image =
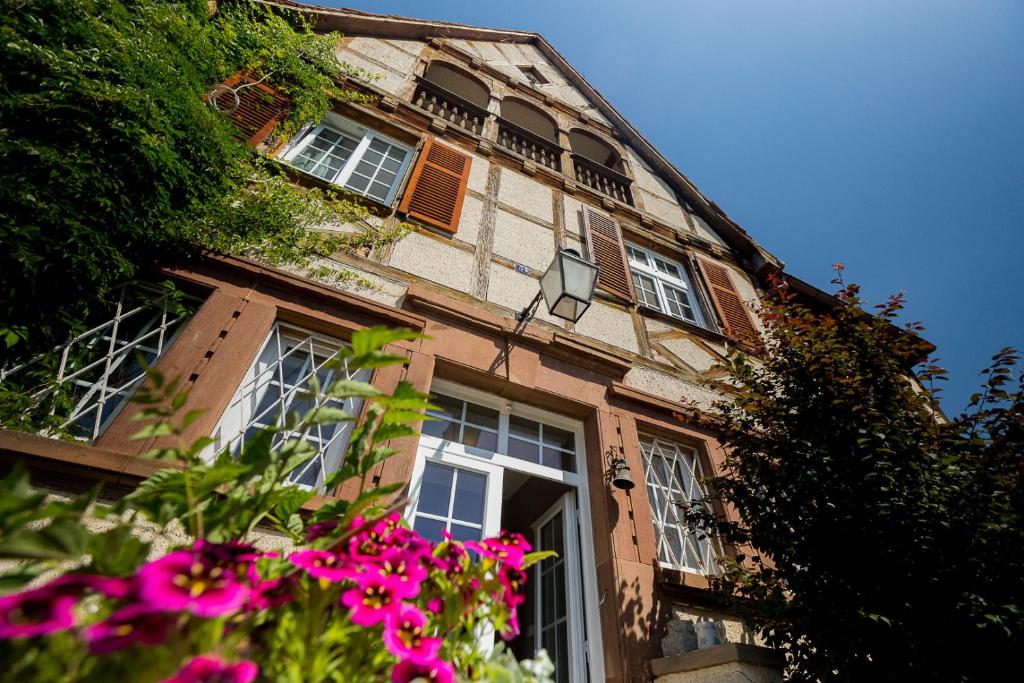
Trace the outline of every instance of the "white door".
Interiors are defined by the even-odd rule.
[[[587,646],[584,619],[579,544],[574,493],[567,493],[534,524],[535,550],[551,550],[557,553],[556,557],[547,558],[536,565],[535,585],[536,589],[536,650],[545,649],[554,665],[556,683],[582,683],[588,680]]]

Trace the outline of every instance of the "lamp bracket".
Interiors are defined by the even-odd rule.
[[[532,318],[536,311],[542,297],[542,292],[539,290],[535,297],[524,308],[524,309],[517,313],[516,318],[517,321],[522,322]]]

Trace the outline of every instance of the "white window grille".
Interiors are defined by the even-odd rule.
[[[673,317],[693,323],[702,327],[708,326],[696,300],[688,272],[682,265],[657,255],[645,249],[632,245],[626,245],[635,292],[641,305],[667,314]]]
[[[353,122],[330,113],[326,120],[299,138],[298,143],[284,152],[284,158],[295,167],[361,195],[385,204],[390,204],[410,159],[410,149],[372,130],[359,126]]]
[[[292,411],[302,415],[314,407],[314,400],[306,395],[310,378],[316,376],[322,389],[339,379],[369,381],[370,370],[351,371],[344,367],[326,367],[336,357],[343,344],[340,340],[277,323],[228,406],[213,436],[215,453],[226,448],[236,453],[241,450],[247,439],[260,429],[272,426],[283,426],[286,415]],[[288,439],[302,438],[316,448],[317,454],[313,459],[289,474],[288,481],[323,492],[326,478],[340,467],[354,424],[350,422],[313,425],[306,433],[283,431],[276,433],[273,444],[278,447]],[[320,404],[342,409],[356,417],[362,406],[362,399],[350,398],[343,401],[327,398]]]
[[[49,413],[59,418],[59,431],[92,442],[103,433],[145,377],[144,367],[139,360],[150,366],[163,355],[199,304],[199,299],[153,285],[142,283],[123,288],[110,319],[73,338],[66,344],[18,366],[0,369],[0,383],[41,380],[30,390],[34,403],[51,402]]]
[[[457,540],[464,541],[470,540],[477,541],[481,539],[484,520],[487,479],[486,475],[463,468],[449,466],[433,462],[427,462],[424,467],[415,511],[412,517],[412,527],[424,537],[437,542],[443,541],[443,533],[447,531]]]
[[[702,532],[689,527],[685,519],[685,510],[696,508],[710,509],[701,480],[704,475],[698,454],[695,450],[652,437],[642,437],[640,444],[642,450],[658,548],[659,560],[663,566],[675,569],[694,571],[706,575],[716,574],[719,570],[716,555],[720,555],[719,544]]]

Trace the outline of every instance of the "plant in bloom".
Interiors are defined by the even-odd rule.
[[[301,439],[278,444],[270,432],[247,438],[240,454],[222,453],[211,461],[202,455],[209,440],[159,453],[183,462],[185,467],[160,471],[118,505],[163,530],[177,520],[195,541],[154,558],[152,543],[139,539],[128,515],[101,515],[122,525],[97,535],[82,522],[79,542],[87,551],[80,572],[0,598],[0,661],[13,663],[7,674],[21,683],[42,683],[67,670],[66,681],[142,680],[169,683],[249,683],[257,678],[322,683],[339,680],[492,680],[496,673],[527,683],[544,681],[536,666],[517,663],[502,645],[481,649],[477,634],[490,628],[508,638],[518,632],[517,615],[526,568],[548,554],[532,553],[523,536],[508,532],[466,545],[449,537],[436,545],[406,526],[399,514],[382,512],[374,504],[398,488],[371,488],[351,501],[329,501],[306,518],[298,511],[314,494],[290,485],[288,475],[317,452]],[[367,424],[355,430],[345,461],[346,473],[364,474],[389,451],[384,443],[415,432],[386,417],[391,399],[402,418],[429,405],[427,397],[401,382],[393,397],[381,396],[365,411]],[[13,530],[28,535],[41,510],[60,512],[64,532],[84,517],[96,498],[40,506],[43,497],[31,490],[24,472],[0,480],[5,509],[21,511],[21,527],[0,517],[0,542]],[[350,371],[362,361],[374,367],[406,359],[383,352],[385,345],[413,334],[370,329],[353,335]],[[295,549],[285,555],[258,550],[252,543],[253,530],[262,524],[288,536]],[[379,394],[372,386],[348,380],[324,389],[335,399]],[[151,400],[148,414],[165,420],[181,402],[167,396]],[[296,424],[320,424],[313,410]]]
[[[251,683],[259,673],[258,665],[250,661],[242,661],[231,664],[213,656],[199,656],[194,658],[187,664],[174,676],[165,680],[164,683]]]

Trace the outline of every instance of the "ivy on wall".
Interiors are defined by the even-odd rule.
[[[340,34],[316,34],[301,12],[241,0],[0,0],[0,168],[0,311],[0,364],[8,366],[52,349],[108,316],[124,283],[140,278],[156,260],[185,259],[206,249],[252,257],[272,265],[293,265],[322,280],[372,286],[351,272],[325,264],[325,258],[341,250],[365,252],[401,238],[406,227],[375,227],[367,209],[342,190],[302,188],[290,181],[280,165],[241,143],[230,120],[206,101],[212,88],[243,68],[289,95],[294,106],[276,134],[283,138],[324,115],[335,100],[360,101],[366,97],[338,86],[344,76],[373,80],[373,75],[340,62],[335,56]],[[0,403],[16,408],[24,388],[9,382],[0,388]],[[340,225],[357,226],[354,231],[323,230]]]
[[[231,122],[204,100],[211,88],[242,68],[264,77],[294,100],[293,112],[280,128],[284,136],[323,116],[333,101],[363,98],[338,86],[343,75],[371,79],[369,74],[339,62],[335,53],[340,34],[316,35],[302,13],[245,0],[85,0],[0,0],[0,146],[0,305],[6,316],[0,320],[0,350],[9,362],[57,345],[107,311],[121,284],[136,277],[156,259],[185,258],[205,248],[236,253],[278,264],[305,266],[340,249],[368,248],[401,236],[401,229],[383,230],[366,224],[367,210],[340,191],[303,189],[289,182],[278,166],[239,142]],[[321,226],[356,223],[366,227],[354,233],[315,232]],[[351,280],[352,274],[319,266],[315,273],[324,279]]]

